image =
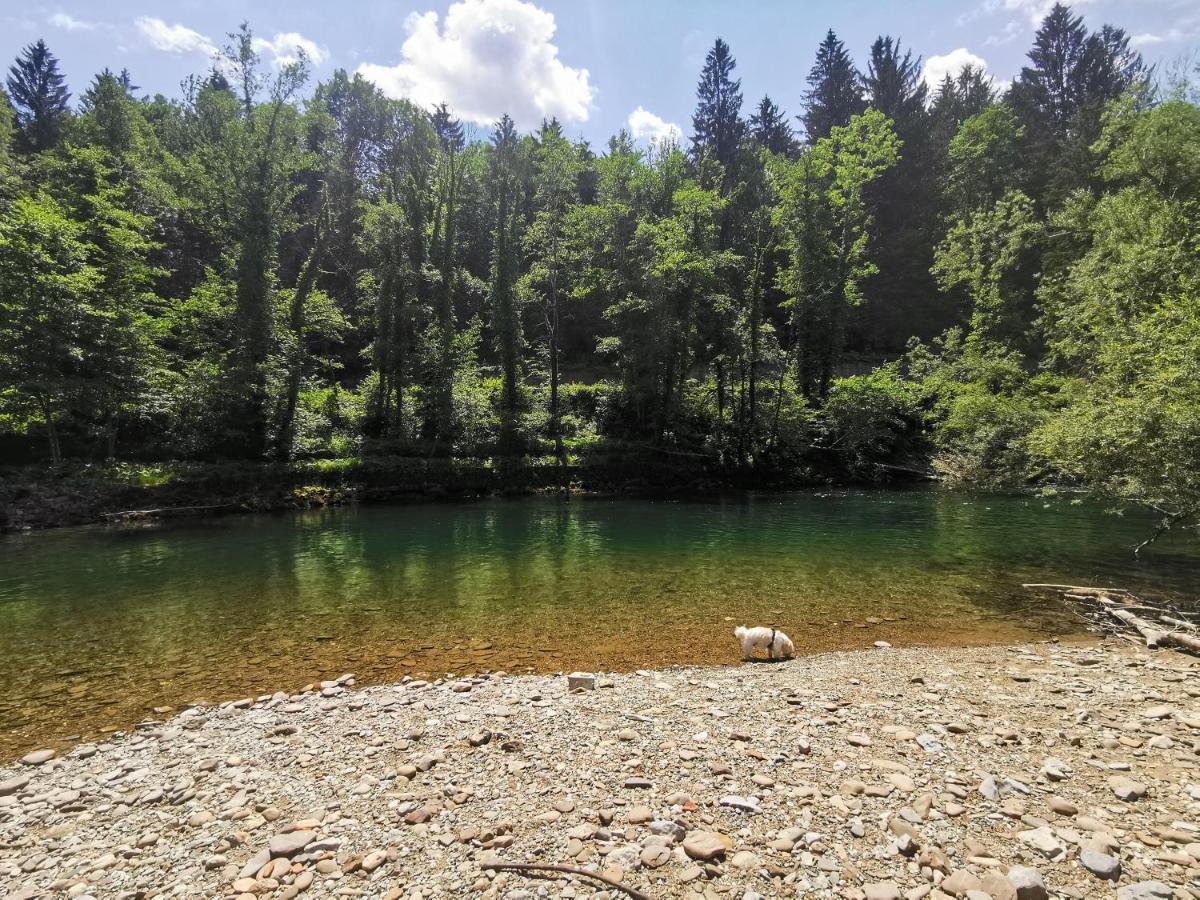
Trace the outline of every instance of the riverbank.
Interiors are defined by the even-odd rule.
[[[596,676],[594,688],[569,693],[566,676],[490,676],[356,688],[348,676],[300,691],[187,710],[173,719],[48,759],[40,754],[0,771],[0,893],[13,897],[297,896],[448,897],[619,896],[594,879],[562,873],[544,879],[487,869],[490,862],[563,864],[597,870],[652,897],[934,897],[1107,897],[1200,896],[1200,669],[1194,659],[1115,644],[1037,644],[1007,647],[859,651],[806,657],[784,663]]]
[[[547,491],[620,495],[672,494],[705,495],[729,489],[791,489],[829,483],[829,479],[797,474],[781,480],[727,471],[717,467],[660,455],[653,457],[616,457],[560,467],[552,461],[458,460],[442,458],[374,457],[279,463],[189,463],[82,465],[54,470],[33,467],[0,469],[0,532],[92,524],[307,509],[358,503],[388,503],[534,494]]]

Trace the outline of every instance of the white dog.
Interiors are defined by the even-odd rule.
[[[754,660],[754,651],[759,648],[767,650],[768,659],[787,659],[793,657],[795,653],[795,648],[791,639],[783,632],[775,628],[759,627],[736,627],[734,633],[736,638],[741,641],[744,660]]]

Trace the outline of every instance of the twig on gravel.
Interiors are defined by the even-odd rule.
[[[630,886],[601,874],[578,867],[562,864],[537,864],[517,863],[483,862],[481,868],[499,871],[546,871],[577,875],[598,880],[638,900],[653,900],[649,896]]]

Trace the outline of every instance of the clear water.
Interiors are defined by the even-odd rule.
[[[1189,605],[1200,595],[1200,541],[1171,534],[1135,559],[1130,549],[1153,528],[1149,516],[1108,516],[1097,507],[1031,498],[916,489],[767,495],[692,502],[540,498],[434,505],[365,507],[127,527],[69,529],[0,537],[0,756],[127,726],[198,699],[216,700],[299,687],[352,670],[363,680],[490,670],[618,669],[737,661],[734,624],[772,624],[789,632],[802,652],[870,646],[877,639],[903,644],[974,644],[1082,634],[1080,623],[1053,599],[1024,591],[1022,581],[1117,585]]]

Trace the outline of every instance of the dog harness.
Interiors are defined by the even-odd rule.
[[[774,647],[774,643],[776,638],[776,629],[772,627],[771,634],[771,638],[770,642],[768,646],[768,654],[770,658],[773,658]]]

